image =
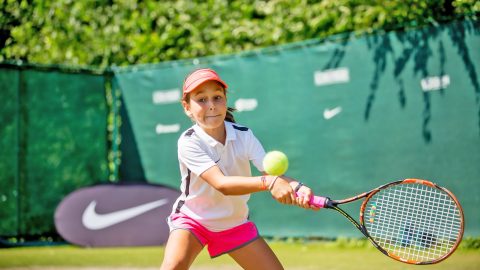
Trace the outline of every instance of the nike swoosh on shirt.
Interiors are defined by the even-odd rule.
[[[82,222],[85,227],[91,230],[100,230],[128,220],[133,218],[144,213],[168,203],[168,198],[159,200],[144,204],[133,207],[112,212],[104,214],[98,214],[95,210],[97,203],[94,199],[86,208],[82,216]]]

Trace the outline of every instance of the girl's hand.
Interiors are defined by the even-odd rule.
[[[312,205],[309,204],[310,198],[314,195],[311,189],[308,187],[298,182],[291,182],[290,184],[294,190],[297,189],[298,185],[301,185],[296,193],[300,195],[295,197],[297,205],[303,208],[315,210],[319,210],[320,208],[316,206]]]
[[[294,191],[290,185],[289,182],[284,179],[280,177],[278,177],[274,183],[270,191],[273,198],[279,202],[283,204],[297,204]],[[273,178],[269,181],[273,181],[274,178]]]

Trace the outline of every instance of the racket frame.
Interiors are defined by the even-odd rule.
[[[340,200],[333,200],[327,197],[324,198],[326,199],[324,208],[332,209],[337,211],[349,220],[364,236],[368,238],[373,245],[375,247],[384,254],[398,261],[410,264],[421,265],[432,264],[437,263],[446,259],[456,250],[462,239],[464,231],[464,217],[463,210],[457,198],[448,190],[430,181],[410,178],[411,179],[400,180],[388,183],[371,190],[352,197]],[[365,218],[364,212],[371,197],[380,191],[394,185],[398,185],[400,184],[418,184],[430,186],[430,187],[439,189],[447,193],[455,202],[461,216],[461,229],[458,238],[454,245],[447,254],[437,259],[430,261],[422,261],[408,260],[384,250],[370,235],[365,225],[364,216]],[[358,222],[346,212],[337,205],[344,204],[358,200],[364,198],[360,208],[360,222]]]

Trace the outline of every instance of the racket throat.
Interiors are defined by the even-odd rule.
[[[343,210],[337,206],[338,202],[332,200],[328,200],[326,203],[325,209],[326,208],[330,208],[335,210],[341,214],[351,222],[362,234],[368,238],[370,238],[370,237],[365,227],[358,223],[356,220]]]
[[[334,209],[339,204],[336,201],[332,200],[328,197],[325,197],[325,204],[324,208],[329,208]]]

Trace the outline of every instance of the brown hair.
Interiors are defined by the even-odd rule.
[[[237,110],[236,109],[231,107],[227,107],[227,111],[226,115],[225,120],[226,121],[233,123],[236,123],[233,115],[233,112]]]

